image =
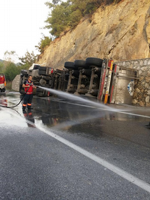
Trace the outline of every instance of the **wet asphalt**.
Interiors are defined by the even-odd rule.
[[[100,108],[84,104],[84,103],[56,97],[46,97],[42,98],[34,97],[31,112],[23,113],[21,105],[13,109],[4,108],[6,104],[12,106],[19,102],[21,96],[17,93],[8,93],[10,94],[0,96],[0,104],[4,106],[0,108],[0,199],[13,200],[95,200],[127,200],[129,199],[150,200],[150,177],[149,173],[150,169],[150,129],[146,126],[150,120],[150,109],[146,108],[141,108],[125,105],[108,105],[108,110],[102,107]],[[113,171],[113,166],[125,172],[124,177]],[[127,178],[133,175],[137,180],[130,182]],[[102,164],[96,162],[94,156],[101,158]],[[108,169],[105,165],[105,160],[112,166]],[[82,149],[91,154],[83,156]],[[113,113],[112,108],[119,109]],[[144,186],[136,186],[142,182]]]

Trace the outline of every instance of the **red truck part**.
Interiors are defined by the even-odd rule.
[[[5,75],[1,73],[0,76],[0,92],[5,92],[6,82]]]

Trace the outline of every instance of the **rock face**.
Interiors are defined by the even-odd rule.
[[[150,57],[150,0],[122,0],[119,4],[115,5],[113,4],[109,6],[104,7],[100,7],[91,17],[85,17],[75,29],[66,33],[59,38],[55,39],[45,50],[44,53],[39,56],[39,62],[40,64],[44,63],[49,66],[62,69],[65,61],[73,61],[76,59],[86,59],[87,57],[112,58],[116,61],[120,61],[137,59]]]

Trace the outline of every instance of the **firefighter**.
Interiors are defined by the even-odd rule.
[[[29,112],[31,110],[31,106],[33,95],[33,88],[36,88],[36,86],[34,86],[32,81],[32,77],[30,74],[28,77],[28,80],[25,81],[22,86],[24,88],[25,92],[25,96],[23,102],[23,113],[27,112],[26,111],[26,106],[28,109]]]

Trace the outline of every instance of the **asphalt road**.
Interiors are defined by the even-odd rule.
[[[108,107],[98,107],[80,102],[51,97],[45,98],[39,98],[35,97],[33,100],[33,107],[32,112],[24,114],[23,115],[21,105],[12,110],[1,106],[0,110],[0,199],[9,200],[77,200],[150,200],[150,129],[146,126],[150,120],[150,109],[146,108],[137,108],[125,105],[121,106],[108,105]],[[18,94],[13,93],[0,97],[1,105],[6,105],[11,106],[16,104],[20,98]]]

